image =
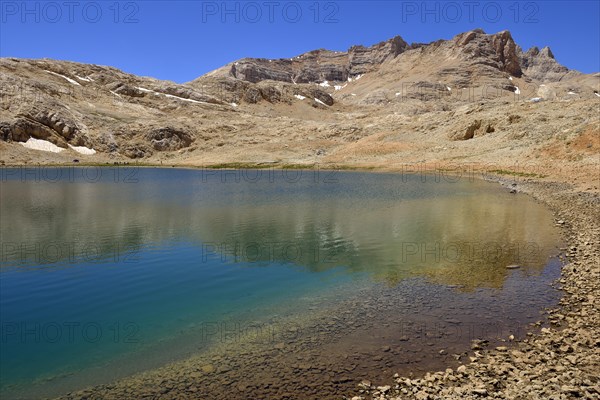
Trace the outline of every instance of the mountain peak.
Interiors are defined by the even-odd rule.
[[[547,57],[552,58],[550,59],[555,59],[555,58],[551,50],[547,45],[546,47],[542,48],[542,49],[540,52],[541,55]]]
[[[526,52],[520,54],[520,62],[527,75],[537,80],[544,81],[560,81],[567,73],[578,74],[574,71],[571,71],[556,61],[554,55],[549,47],[544,47],[540,50],[537,46],[533,46]]]

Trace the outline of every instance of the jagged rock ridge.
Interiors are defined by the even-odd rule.
[[[322,49],[311,51],[289,59],[281,59],[271,60],[267,59],[247,58],[236,61],[206,75],[208,76],[219,77],[227,76],[254,83],[266,80],[280,81],[291,83],[311,83],[329,81],[341,82],[353,77],[372,71],[385,61],[395,57],[412,47],[399,36],[393,38],[370,47],[358,46],[353,46],[346,52],[333,51]]]
[[[406,52],[414,51],[433,50],[450,46],[460,51],[454,54],[472,65],[488,66],[517,78],[525,74],[537,80],[556,79],[557,75],[565,75],[569,70],[556,62],[549,48],[544,48],[541,52],[535,47],[524,53],[514,40],[509,30],[487,35],[481,28],[457,35],[449,41],[442,40],[427,44],[417,43],[409,44],[399,36],[369,47],[361,46],[353,46],[345,52],[333,51],[322,49],[311,51],[289,59],[244,58],[231,63],[207,74],[199,79],[211,77],[229,77],[253,83],[269,80],[291,83],[302,83],[343,82],[356,76],[375,71],[385,62],[392,60]]]

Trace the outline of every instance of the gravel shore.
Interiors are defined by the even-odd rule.
[[[389,378],[389,385],[375,386],[367,382],[361,383],[354,396],[348,396],[351,400],[374,399],[466,399],[489,398],[516,399],[572,399],[577,398],[600,399],[600,224],[600,197],[597,193],[581,192],[566,184],[525,182],[517,184],[517,190],[524,192],[545,203],[554,211],[557,225],[563,226],[568,245],[563,251],[566,261],[558,286],[565,292],[558,308],[547,311],[548,326],[528,333],[525,340],[519,341],[507,339],[510,345],[489,348],[483,343],[475,341],[466,363],[456,368],[427,374],[423,378],[415,379],[396,375]],[[507,186],[510,181],[498,180]]]

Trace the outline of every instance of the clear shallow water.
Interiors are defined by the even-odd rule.
[[[519,277],[534,281],[544,270],[550,255],[555,254],[558,236],[549,211],[526,196],[509,194],[505,189],[486,182],[388,174],[299,171],[216,171],[151,169],[79,169],[3,170],[0,197],[2,256],[0,274],[0,303],[2,335],[0,362],[2,393],[21,393],[37,386],[40,393],[61,393],[87,384],[103,382],[214,347],[222,338],[223,326],[310,315],[360,291],[381,286],[393,288],[410,279],[421,278],[432,285],[450,285],[462,299],[480,290],[505,290],[514,273],[505,266],[520,263]]]

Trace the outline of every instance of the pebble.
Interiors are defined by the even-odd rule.
[[[209,364],[201,367],[201,370],[205,373],[211,373],[215,371],[215,369],[213,365]]]

